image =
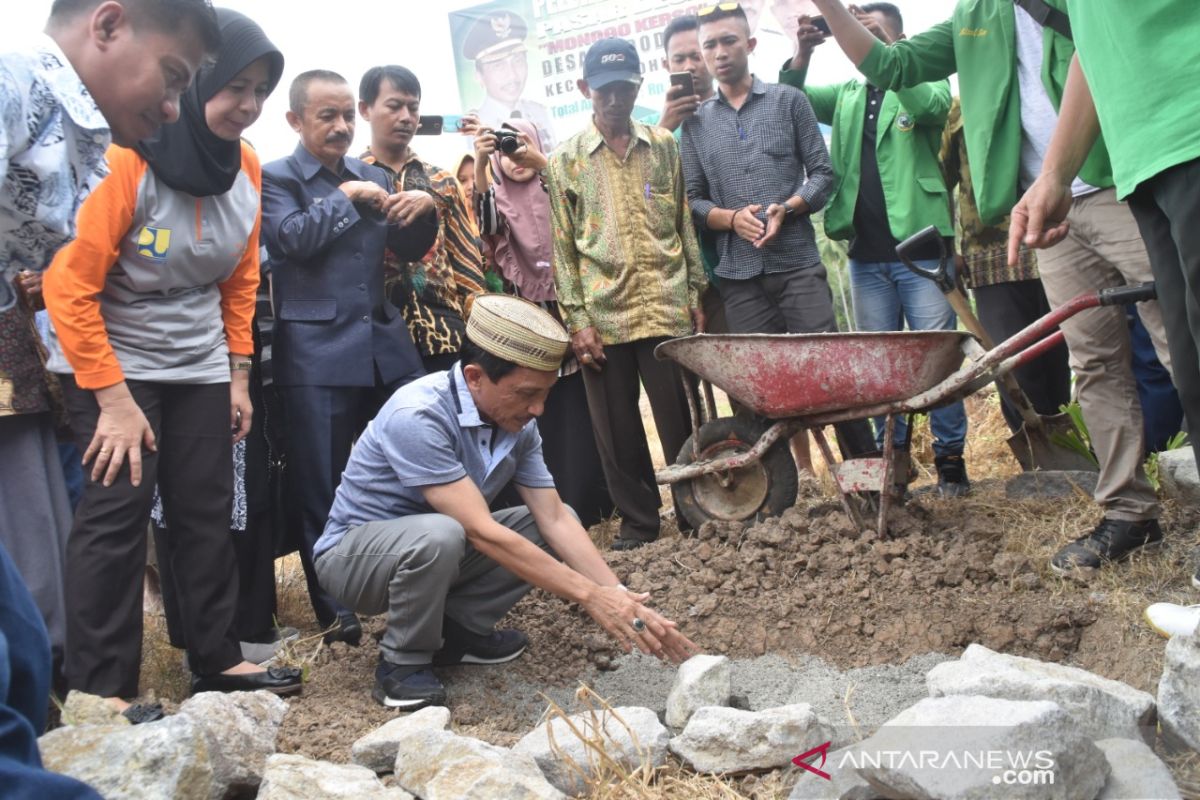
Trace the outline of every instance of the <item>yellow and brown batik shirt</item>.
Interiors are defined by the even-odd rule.
[[[552,214],[554,271],[559,306],[571,333],[594,325],[605,344],[620,344],[647,338],[688,335],[692,332],[689,308],[695,308],[707,283],[686,195],[677,143],[670,132],[631,121],[633,135],[623,160],[606,143],[594,124],[562,144],[551,156],[546,176]]]
[[[368,151],[361,160],[386,170],[398,191],[424,190],[434,197],[439,221],[439,230],[434,244],[421,260],[414,262],[403,262],[390,249],[385,252],[384,271],[385,291],[394,304],[401,309],[415,344],[423,357],[457,353],[462,346],[465,329],[464,319],[473,295],[486,291],[480,239],[475,223],[471,219],[457,179],[448,172],[421,160],[412,152],[398,171],[379,161]]]

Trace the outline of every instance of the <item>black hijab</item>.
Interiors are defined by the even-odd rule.
[[[216,11],[221,31],[221,46],[214,63],[201,69],[193,83],[181,96],[180,121],[162,127],[155,138],[139,142],[136,148],[159,178],[171,188],[198,197],[224,194],[231,188],[241,168],[241,142],[221,139],[208,128],[205,116],[205,104],[248,65],[265,56],[268,61],[268,92],[273,91],[283,74],[283,54],[274,46],[255,22],[235,11],[219,7]]]

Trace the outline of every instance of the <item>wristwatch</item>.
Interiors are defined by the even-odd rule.
[[[784,202],[785,213],[785,217],[789,217],[795,215],[796,211],[797,211],[796,207],[789,206]]]

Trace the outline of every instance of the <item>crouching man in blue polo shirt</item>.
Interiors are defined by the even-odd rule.
[[[328,523],[314,549],[316,571],[323,588],[356,613],[388,615],[373,695],[382,705],[410,710],[446,702],[446,689],[431,669],[435,666],[505,663],[521,655],[528,638],[517,630],[495,630],[494,626],[533,585],[580,605],[629,652],[632,647],[678,663],[697,650],[673,623],[644,605],[650,596],[627,591],[611,571],[574,514],[560,499],[544,461],[536,422],[570,342],[567,333],[551,315],[532,303],[505,295],[481,295],[474,301],[459,362],[448,371],[430,374],[401,388],[389,399],[355,445],[335,497]],[[512,481],[526,505],[491,513],[488,504]]]

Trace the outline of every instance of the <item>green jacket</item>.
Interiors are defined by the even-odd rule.
[[[1019,87],[1016,71],[1015,21],[1012,0],[959,0],[951,19],[913,37],[888,46],[878,41],[858,69],[876,86],[897,90],[958,74],[967,151],[976,177],[974,189],[980,214],[985,225],[1001,221],[1017,201],[1021,139]],[[1074,48],[1072,41],[1045,27],[1042,81],[1055,108],[1060,102]],[[1102,140],[1098,140],[1079,174],[1084,181],[1098,187],[1113,187],[1111,166]],[[1048,4],[1065,12],[1067,0],[1047,0]]]
[[[951,101],[949,84],[944,80],[885,94],[877,122],[876,154],[891,233],[899,241],[930,225],[936,225],[944,236],[953,236],[954,229],[949,210],[949,197],[939,165],[938,152]],[[856,79],[839,85],[805,87],[806,70],[783,69],[778,81],[805,91],[819,122],[832,125],[831,158],[836,178],[832,194],[825,211],[826,234],[833,239],[851,239],[854,235],[853,221],[859,190],[864,116],[867,100],[867,86]]]

